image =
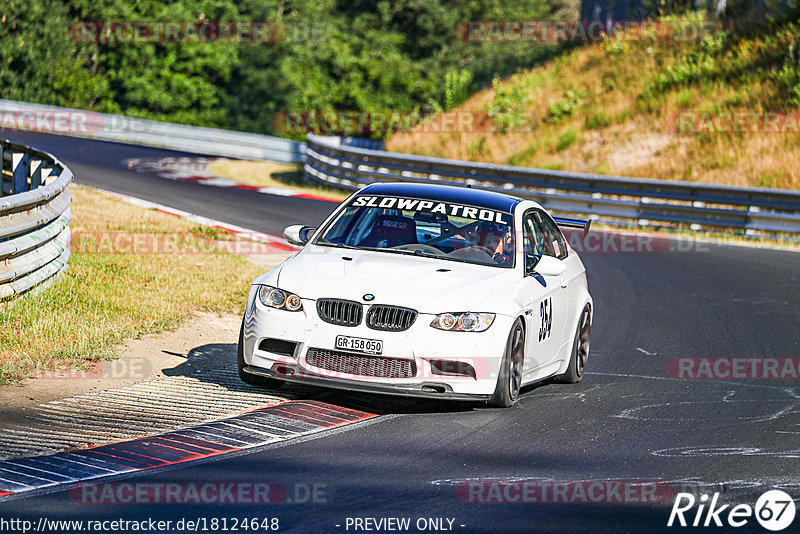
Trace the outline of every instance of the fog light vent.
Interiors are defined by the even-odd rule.
[[[450,360],[430,360],[433,375],[446,376],[461,376],[476,379],[476,373],[474,367],[466,362]]]
[[[266,338],[261,341],[259,345],[259,350],[281,355],[286,356],[293,357],[297,343],[278,339]]]

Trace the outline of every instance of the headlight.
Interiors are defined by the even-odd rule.
[[[466,312],[464,313],[445,313],[437,315],[431,323],[431,326],[438,329],[449,331],[481,332],[487,330],[492,324],[495,318],[495,314]]]
[[[300,311],[302,308],[302,302],[299,296],[279,289],[274,287],[262,285],[259,289],[258,295],[260,300],[263,305],[279,309],[284,309],[290,311]]]

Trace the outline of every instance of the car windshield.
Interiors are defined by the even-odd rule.
[[[510,213],[474,206],[468,206],[432,200],[363,195],[355,198],[324,231],[315,243],[319,245],[435,257],[440,259],[507,268],[513,267],[514,249],[513,217]]]

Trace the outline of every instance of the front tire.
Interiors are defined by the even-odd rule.
[[[554,382],[559,383],[578,383],[582,378],[589,352],[591,325],[591,307],[587,304],[584,308],[580,318],[573,343],[569,366],[563,374],[554,377]]]
[[[522,384],[522,372],[524,360],[525,333],[521,319],[517,318],[513,325],[507,342],[505,354],[502,362],[495,391],[489,403],[492,407],[510,407],[516,404]]]
[[[246,365],[244,357],[243,323],[241,324],[239,336],[237,354],[237,364],[239,377],[244,382],[251,385],[269,388],[270,389],[278,389],[285,384],[285,381],[248,373],[243,369]]]

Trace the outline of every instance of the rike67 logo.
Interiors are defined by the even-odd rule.
[[[796,506],[791,496],[782,490],[770,490],[761,495],[758,499],[754,508],[747,504],[739,504],[732,507],[728,504],[722,505],[718,504],[720,494],[715,492],[709,500],[709,495],[703,494],[698,498],[689,493],[679,493],[676,497],[667,523],[668,527],[676,526],[709,527],[715,526],[720,527],[726,526],[736,528],[746,526],[754,517],[763,528],[772,531],[781,531],[792,525],[796,512]]]

